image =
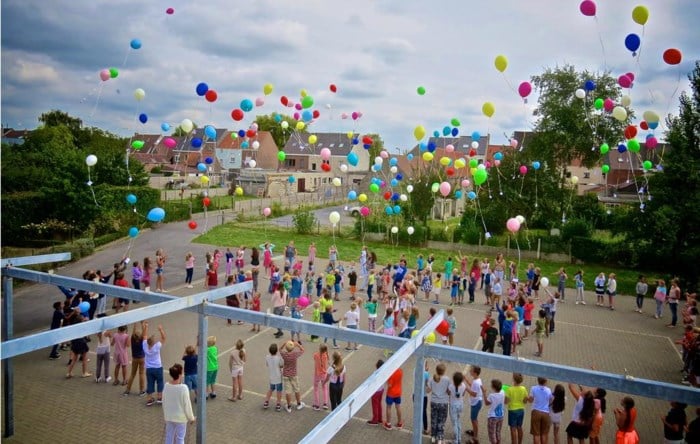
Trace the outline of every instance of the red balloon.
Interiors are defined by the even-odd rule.
[[[640,128],[643,130],[647,130],[649,129],[648,125],[646,121],[641,121],[640,124]]]
[[[383,196],[385,200],[389,200],[391,198],[392,194],[392,193],[388,191],[384,193]]]
[[[251,129],[248,129],[246,132],[246,137],[250,138],[254,138],[256,135],[257,134],[255,130]]]
[[[470,149],[469,154],[468,152],[469,156],[469,157],[473,157],[476,156],[477,153],[475,149]]]
[[[443,336],[447,336],[449,331],[449,324],[446,320],[442,320],[441,322],[436,329],[436,330],[439,334]]]
[[[667,64],[672,65],[676,65],[681,63],[682,59],[682,54],[680,50],[673,48],[666,50],[663,54],[663,59]]]
[[[218,95],[216,91],[212,89],[209,89],[205,94],[205,98],[208,102],[212,103],[216,101],[218,97]]]
[[[244,116],[244,112],[240,109],[236,108],[238,109],[234,109],[231,113],[231,116],[234,121],[239,121],[243,120]]]
[[[209,197],[205,197],[202,202],[205,207],[209,207],[211,203],[211,201]]]
[[[455,173],[455,169],[452,167],[448,167],[446,170],[446,174],[451,177],[452,175],[453,177]]]
[[[287,106],[289,102],[289,99],[285,96],[281,96],[280,101],[283,104],[281,105]]]
[[[363,142],[363,144],[371,145],[373,142],[372,138],[368,136],[364,136],[362,140]]]
[[[625,129],[624,134],[626,139],[632,139],[636,137],[637,133],[637,129],[634,125],[630,125]]]
[[[331,167],[330,164],[324,163],[321,166],[322,170],[325,172],[329,172],[331,171]]]
[[[330,84],[329,88],[331,92],[336,93],[337,91],[337,86],[334,84]]]
[[[320,114],[321,113],[317,110],[314,110],[312,116],[313,114],[313,118],[315,119],[319,118]]]
[[[189,228],[193,230],[197,228],[197,224],[196,221],[193,220],[188,223]]]

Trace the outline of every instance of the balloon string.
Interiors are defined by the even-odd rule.
[[[91,120],[92,118],[96,112],[100,101],[105,82],[100,82],[98,92],[95,103],[89,117]]]
[[[538,191],[537,174],[537,170],[535,170],[535,208],[538,208]]]
[[[636,176],[634,173],[634,169],[632,160],[632,156],[630,151],[627,151],[631,174],[634,181],[635,186],[640,204],[640,206],[643,205],[643,202],[641,194],[639,191],[639,188]],[[639,159],[641,163],[641,155]]]
[[[478,194],[477,192],[477,196],[476,201],[478,213],[481,217],[482,224],[484,228],[485,233],[488,233],[488,230],[486,226],[485,221],[482,210],[481,209]]]
[[[510,82],[505,74],[505,72],[500,73],[502,74],[503,78],[507,85],[511,90],[512,92],[517,93],[516,89],[514,88]]]
[[[521,253],[517,237],[518,236],[514,233],[513,235],[516,245],[518,253],[518,262],[517,267],[519,270],[520,266],[521,258]]]
[[[600,28],[597,16],[594,16],[594,19],[598,36],[602,52],[604,64],[604,71],[607,71],[607,61],[605,48],[601,32],[600,33]]]
[[[96,199],[96,197],[92,184],[90,166],[87,167],[88,171],[88,180],[87,185],[88,185],[92,195],[94,202],[97,207],[99,207],[99,205]]]

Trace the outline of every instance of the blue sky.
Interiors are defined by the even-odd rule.
[[[222,0],[203,1],[3,0],[2,5],[2,125],[33,129],[40,113],[56,107],[81,118],[87,125],[98,126],[123,135],[139,132],[159,133],[162,121],[176,126],[182,119],[234,129],[247,128],[256,113],[293,112],[279,103],[281,94],[298,103],[302,87],[310,93],[321,115],[310,130],[373,132],[382,134],[388,148],[408,148],[414,144],[413,128],[421,123],[430,131],[444,127],[454,116],[461,121],[460,133],[491,132],[493,144],[507,143],[505,134],[531,128],[535,91],[526,106],[513,87],[548,68],[568,63],[593,71],[607,69],[615,76],[632,71],[637,76],[630,96],[638,116],[647,109],[662,114],[677,112],[677,93],[688,88],[687,75],[700,57],[700,2],[693,0],[597,1],[597,18],[582,16],[578,0],[501,0],[497,2],[356,0],[349,2],[315,0],[234,2]],[[274,91],[241,122],[234,122],[229,114],[242,100],[262,97],[265,83],[274,84]],[[642,35],[642,53],[638,60],[623,46],[626,34]],[[205,82],[218,93],[218,100],[212,105],[194,93],[198,82]],[[651,17],[644,28],[632,21],[631,11],[639,3],[648,7]],[[671,67],[662,62],[662,54],[668,47],[681,49],[684,63]],[[505,76],[496,71],[492,62],[499,53],[510,59]],[[97,73],[112,66],[120,70],[119,77],[102,83]],[[497,112],[489,120],[480,111],[485,101],[493,102]],[[145,89],[146,99],[137,103],[132,93],[137,88]],[[130,50],[129,42],[136,37],[143,42],[140,50]],[[363,113],[357,121],[340,117],[355,111]],[[137,116],[142,112],[150,116],[147,124],[138,123]],[[422,97],[415,92],[419,85],[427,90]],[[339,88],[335,94],[328,90],[331,82]],[[176,11],[171,16],[165,12],[170,6]]]

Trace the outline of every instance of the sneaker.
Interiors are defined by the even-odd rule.
[[[396,424],[395,427],[397,429],[402,429],[403,425],[403,422],[400,422]]]
[[[280,404],[277,404],[275,408],[276,413],[277,412],[281,412],[282,407],[281,406]]]
[[[316,411],[320,411],[322,409],[317,405],[312,405],[312,410]]]
[[[334,344],[333,349],[339,349],[340,347],[336,345],[335,346]]]
[[[383,425],[383,427],[387,430],[392,430],[392,425],[390,424],[385,422]]]
[[[655,314],[654,317],[655,319],[659,319],[659,316]]]
[[[300,402],[300,403],[296,405],[296,410],[301,410],[306,407],[305,403],[304,402]]]
[[[146,402],[146,406],[151,406],[155,404],[155,400],[154,399],[150,399]]]
[[[292,409],[290,405],[288,403],[285,408],[285,410],[289,413],[293,412],[292,411]]]
[[[109,375],[105,381],[107,383],[111,382],[112,381],[112,377],[110,376]]]
[[[147,393],[145,391],[141,391],[139,394],[139,397],[145,397]]]
[[[586,305],[586,302],[585,301],[581,301],[582,306],[583,305]]]
[[[124,391],[122,394],[123,397],[125,397],[129,396],[130,392],[128,391]]]
[[[97,378],[96,376],[95,381],[97,383],[102,382],[102,378]]]
[[[187,288],[190,289],[194,287],[191,285],[187,285],[186,289]]]
[[[267,409],[269,406],[269,401],[265,401],[263,404],[263,409]]]
[[[161,404],[163,403],[162,399],[157,399],[156,402],[156,404]]]
[[[85,378],[92,376],[92,374],[88,372],[89,373],[84,373],[83,372],[82,377]]]
[[[381,424],[379,421],[368,420],[366,423],[369,425],[375,426]]]
[[[212,392],[210,395],[211,400],[212,399],[215,399],[217,397],[216,393]]]
[[[579,301],[577,301],[576,300],[575,305],[579,305]]]
[[[323,404],[322,408],[324,409],[322,410],[329,410],[329,408],[328,404]]]
[[[52,356],[49,357],[50,360],[55,360],[60,358],[62,356],[59,354]]]

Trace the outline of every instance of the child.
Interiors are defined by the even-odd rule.
[[[576,291],[576,304],[586,305],[584,298],[584,287],[585,285],[583,279],[583,272],[580,268],[574,276],[575,285]]]
[[[365,310],[367,310],[368,316],[368,331],[373,333],[376,332],[377,305],[376,300],[369,299],[364,305]]]
[[[394,312],[392,308],[388,307],[386,309],[384,317],[382,322],[383,326],[383,334],[391,336],[395,336],[394,321]],[[390,353],[389,350],[384,349],[384,353],[385,357],[388,357]]]
[[[320,273],[316,280],[316,298],[320,298],[323,287],[324,277],[323,273]]]
[[[205,280],[207,289],[210,290],[216,289],[218,285],[218,275],[214,263],[209,263],[209,269],[207,272],[206,278]]]
[[[140,290],[141,286],[141,282],[143,275],[143,270],[140,265],[138,261],[134,261],[132,268],[132,287],[137,290]]]
[[[458,286],[459,287],[458,292],[458,305],[463,305],[464,299],[464,293],[467,289],[468,288],[468,284],[467,273],[465,272],[461,272],[460,277],[460,282]],[[473,301],[469,302],[473,304]]]
[[[431,408],[431,440],[442,443],[444,439],[444,428],[448,413],[449,399],[449,389],[450,381],[445,375],[446,366],[441,363],[436,366],[435,373],[432,378],[428,381],[425,392],[431,394],[430,406]]]
[[[508,408],[508,424],[510,429],[511,443],[523,443],[523,429],[525,402],[528,396],[528,390],[522,385],[523,379],[523,375],[519,373],[512,373],[513,385],[507,388],[505,392],[505,402]]]
[[[360,321],[360,313],[357,304],[353,301],[350,306],[350,310],[347,311],[344,316],[345,323],[345,327],[349,329],[357,329],[359,325]],[[358,342],[348,342],[345,350],[358,350]]]
[[[639,275],[637,284],[636,285],[636,307],[635,312],[642,313],[643,302],[645,296],[648,291],[648,286],[645,275]]]
[[[356,273],[354,268],[351,268],[351,270],[348,274],[348,278],[351,296],[351,300],[354,300],[357,289],[357,273]]]
[[[341,355],[339,352],[333,352],[333,363],[327,370],[324,381],[328,384],[331,406],[331,410],[335,410],[341,402],[343,389],[346,376],[346,368]]]
[[[451,299],[450,306],[456,305],[460,285],[460,281],[459,270],[454,269],[451,276],[451,280],[450,295]]]
[[[501,431],[503,420],[504,411],[503,410],[505,395],[502,389],[502,382],[496,378],[491,381],[491,393],[487,395],[486,388],[482,387],[483,394],[485,401],[485,405],[489,406],[488,419],[488,430],[489,442],[492,444],[500,444],[501,440]]]
[[[314,273],[312,272],[307,272],[305,279],[305,283],[304,287],[305,291],[305,294],[310,300],[313,296],[314,280]]]
[[[251,304],[250,308],[252,311],[259,312],[261,311],[261,297],[260,293],[256,291],[254,294]],[[253,328],[249,331],[254,332],[260,332],[260,324],[253,324]]]
[[[411,308],[411,313],[409,317],[407,328],[409,333],[409,337],[412,335],[415,330],[417,326],[417,321],[419,317],[419,309],[415,306]]]
[[[532,313],[535,307],[534,303],[532,298],[528,298],[527,301],[523,307],[524,311],[524,318],[523,322],[524,326],[524,335],[523,339],[528,338],[531,325],[532,325]]]
[[[549,336],[548,328],[547,327],[546,312],[544,309],[540,309],[538,315],[539,313],[539,317],[535,323],[535,334],[537,345],[538,350],[534,355],[538,357],[541,357],[543,353],[544,341],[544,336]]]
[[[314,402],[311,408],[315,411],[321,411],[321,403],[323,400],[323,409],[328,411],[329,399],[329,390],[326,378],[326,373],[329,366],[329,359],[327,347],[325,344],[320,344],[318,352],[314,353],[313,357],[314,361],[314,378],[313,382]]]
[[[478,278],[477,277],[476,273],[472,271],[469,275],[468,290],[470,303],[473,303],[475,300],[475,292]]]
[[[312,314],[311,321],[315,323],[321,323],[321,311],[320,307],[321,305],[319,301],[317,301],[313,303],[313,309]],[[313,335],[312,334],[310,338],[311,342],[315,342],[318,340],[318,336]]]
[[[129,288],[128,283],[125,278],[123,272],[119,271],[115,275],[114,285],[124,288]],[[126,298],[118,298],[116,302],[116,308],[115,313],[118,313],[122,307],[124,312],[128,311],[129,304],[130,300]]]
[[[431,293],[433,289],[431,275],[430,271],[426,269],[423,273],[423,276],[421,282],[421,289],[424,293],[424,300],[428,302]]]
[[[472,430],[468,430],[466,433],[474,438],[478,438],[479,434],[478,429],[478,415],[481,409],[483,397],[482,390],[482,382],[480,376],[481,368],[478,366],[471,366],[469,370],[470,378],[464,378],[467,385],[466,391],[470,394],[470,417],[472,426]]]
[[[327,325],[331,326],[340,322],[339,320],[334,319],[333,314],[333,310],[332,306],[326,306],[326,310],[322,314],[322,322]],[[337,341],[333,337],[333,348],[338,349]],[[327,341],[327,337],[323,339],[325,344]]]
[[[283,360],[278,353],[278,345],[273,343],[269,347],[269,353],[266,357],[266,365],[268,369],[269,383],[269,388],[263,406],[264,410],[268,408],[273,391],[276,391],[276,405],[275,410],[280,413],[281,409],[281,400],[283,388],[282,379],[282,371],[284,364]]]
[[[559,436],[562,412],[565,410],[565,389],[563,385],[557,384],[553,391],[553,398],[550,407],[550,412],[549,414],[553,430],[554,438],[553,440],[554,444],[560,444]]]
[[[494,309],[499,305],[502,295],[503,290],[502,285],[500,278],[496,277],[493,284],[491,292],[491,304]]]
[[[193,288],[192,283],[194,269],[195,263],[195,258],[192,252],[188,252],[185,257],[185,266],[186,276],[185,283],[187,284],[186,288]]]
[[[498,331],[495,326],[496,320],[492,318],[488,318],[489,326],[486,330],[484,339],[483,340],[483,345],[482,350],[490,353],[494,353],[495,346],[496,340],[498,336]]]
[[[243,341],[239,338],[235,345],[235,349],[231,352],[229,360],[229,368],[232,379],[232,395],[227,400],[234,402],[237,400],[242,400],[243,386],[243,368],[246,361],[246,354]]]
[[[104,382],[109,383],[113,379],[110,375],[110,348],[112,341],[112,333],[109,331],[97,332],[96,363],[95,383]]]
[[[401,368],[398,368],[389,378],[386,385],[386,402],[387,406],[386,411],[386,422],[384,422],[384,428],[387,430],[392,430],[391,417],[391,406],[394,405],[396,410],[397,418],[397,423],[394,428],[400,429],[403,427],[401,407],[402,383],[403,373]]]
[[[184,382],[188,387],[189,391],[194,391],[195,397],[195,401],[197,394],[197,369],[198,357],[196,353],[196,349],[193,345],[188,345],[185,349],[185,353],[182,358],[184,362],[184,376],[185,374]]]
[[[433,304],[439,304],[439,298],[442,286],[442,277],[441,273],[437,273],[435,278],[433,282],[433,291],[435,298],[435,302],[434,300]]]
[[[374,270],[370,270],[368,278],[367,291],[368,301],[373,299],[372,298],[372,292],[376,282],[376,277],[375,272]]]
[[[115,364],[114,373],[114,380],[113,385],[120,385],[119,376],[119,370],[122,370],[122,381],[121,385],[127,385],[127,366],[129,361],[127,350],[130,344],[129,337],[126,326],[119,326],[116,335],[115,333],[112,340],[114,347]]]
[[[596,297],[596,306],[603,306],[604,301],[605,283],[605,276],[602,272],[595,278],[594,282]]]
[[[292,319],[302,319],[303,315],[303,309],[300,309],[298,302],[298,298],[293,298],[291,302],[290,314]],[[299,331],[291,330],[291,340],[301,343],[301,337]]]
[[[209,336],[207,339],[207,375],[206,382],[207,398],[212,400],[216,398],[215,387],[218,370],[218,350],[216,346],[216,336]],[[213,270],[213,263],[210,269]]]
[[[238,294],[233,294],[226,297],[226,305],[230,307],[236,308],[240,308],[240,300]],[[233,285],[235,277],[234,275],[229,275],[226,279],[225,285],[228,286]],[[227,318],[227,325],[230,326],[232,325],[232,320]],[[241,324],[241,320],[236,323]]]
[[[450,398],[449,413],[455,436],[455,444],[461,444],[461,417],[464,407],[464,399],[466,391],[466,384],[464,381],[464,375],[460,372],[455,372],[451,383],[448,390]]]
[[[607,287],[606,292],[608,296],[609,305],[609,309],[614,311],[614,299],[616,295],[617,282],[616,281],[616,273],[610,273],[608,279]]]
[[[367,425],[379,425],[383,423],[382,418],[383,418],[382,411],[382,403],[384,391],[384,387],[382,385],[372,396],[371,400],[372,410],[372,419],[367,421]],[[380,359],[375,363],[375,368],[378,369],[384,364],[384,361]]]
[[[452,346],[454,342],[454,337],[456,329],[456,319],[453,313],[453,309],[448,307],[447,312],[447,321],[449,325],[448,332],[448,341],[450,346]]]

